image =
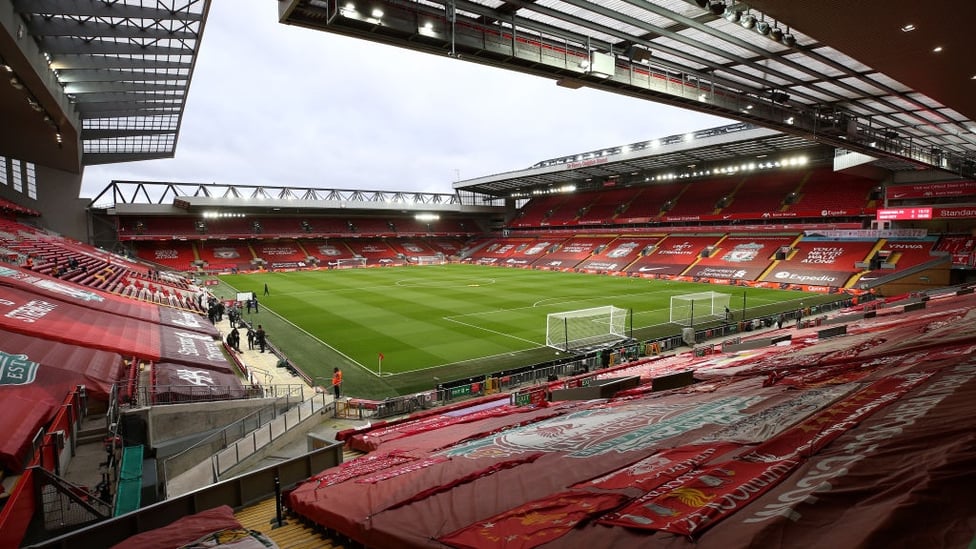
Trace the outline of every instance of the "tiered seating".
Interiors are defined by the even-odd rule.
[[[416,238],[411,238],[407,239],[389,239],[386,243],[398,253],[407,257],[428,256],[433,256],[438,253],[432,248],[428,244],[424,239]]]
[[[353,251],[348,246],[345,240],[340,239],[306,240],[302,241],[302,246],[311,257],[316,258],[321,266],[329,266],[333,267],[337,266],[337,260],[342,259],[350,259],[354,257]]]
[[[960,267],[973,267],[976,263],[976,237],[969,235],[943,235],[936,246],[935,250],[949,253],[952,259],[952,265]]]
[[[575,225],[579,216],[598,196],[599,192],[585,192],[583,193],[566,195],[566,200],[553,210],[546,220],[545,225],[554,226]]]
[[[936,242],[932,239],[921,240],[917,239],[908,240],[888,239],[883,241],[877,251],[869,260],[869,266],[870,272],[864,274],[859,280],[864,281],[900,272],[932,261],[939,258],[933,255],[933,249]]]
[[[291,217],[265,217],[254,220],[260,224],[260,234],[268,236],[298,236],[305,233],[301,220]]]
[[[0,214],[23,215],[39,217],[41,213],[33,209],[22,206],[4,198],[0,198]]]
[[[710,250],[708,257],[703,257],[690,269],[684,274],[687,276],[718,279],[743,280],[754,281],[771,265],[776,253],[782,247],[789,247],[799,236],[795,234],[789,235],[729,235]]]
[[[703,216],[712,215],[718,207],[719,201],[732,193],[741,181],[741,177],[720,177],[691,183],[682,195],[676,201],[673,207],[661,217],[667,221],[676,221],[693,220]]]
[[[177,240],[167,240],[165,241],[132,241],[131,247],[140,259],[182,271],[187,271],[193,268],[192,264],[196,259],[192,242]]]
[[[784,171],[771,174],[758,174],[747,177],[734,193],[730,204],[720,210],[722,214],[756,214],[755,217],[761,217],[762,214],[780,211],[787,196],[798,187],[807,172],[799,171]]]
[[[476,262],[482,264],[512,264],[512,257],[515,253],[524,251],[534,247],[540,242],[533,238],[503,238],[497,240],[473,253],[470,258]],[[527,265],[531,263],[531,260],[525,259],[520,259],[522,265]],[[544,241],[544,247],[553,243],[550,241]]]
[[[288,268],[305,267],[308,256],[300,242],[296,240],[275,240],[273,241],[258,241],[253,244],[252,248],[256,253],[259,258],[265,261],[267,266],[274,269],[279,268]]]
[[[532,267],[541,267],[567,269],[573,268],[599,250],[603,249],[613,238],[612,236],[581,236],[571,238],[560,244],[552,251],[532,263]]]
[[[200,258],[207,263],[207,270],[246,270],[251,268],[251,262],[254,256],[247,244],[234,240],[220,240],[218,241],[203,241],[198,243],[197,247]]]
[[[684,183],[678,183],[670,182],[642,187],[639,195],[631,202],[627,208],[614,219],[616,224],[646,223],[659,216],[664,205],[671,200],[679,197],[688,185]]]
[[[459,240],[448,238],[435,238],[428,241],[429,246],[437,252],[442,253],[446,256],[450,257],[459,255],[461,251],[465,248],[465,244]]]
[[[351,239],[346,242],[348,246],[354,253],[357,256],[365,258],[367,265],[379,265],[383,266],[402,265],[406,261],[392,248],[388,244],[384,239]]]
[[[205,227],[203,233],[211,236],[222,237],[243,237],[261,234],[254,222],[260,223],[261,222],[253,218],[239,217],[222,218],[208,219],[204,221]]]
[[[355,229],[354,233],[364,236],[372,236],[376,237],[383,236],[394,236],[396,233],[396,224],[394,220],[388,219],[362,218],[351,219],[351,221]]]
[[[200,236],[195,223],[198,218],[182,217],[150,217],[120,217],[118,233],[120,240],[143,239],[154,236],[168,238]]]
[[[518,217],[512,221],[511,227],[536,227],[548,225],[548,217],[568,199],[568,195],[558,194],[560,195],[549,195],[533,198],[523,206]]]
[[[824,217],[862,214],[868,206],[871,194],[877,185],[876,181],[852,175],[837,173],[827,169],[812,171],[799,191],[799,200],[790,207],[789,211],[796,212],[798,217]]]
[[[784,260],[780,262],[761,280],[774,283],[839,287],[843,287],[853,275],[863,270],[856,265],[865,262],[877,243],[877,240],[861,241],[833,240],[824,239],[810,240],[804,239],[795,246],[795,251]]]
[[[621,188],[596,193],[594,199],[578,220],[578,224],[593,224],[606,225],[612,223],[617,214],[625,210],[630,203],[635,200],[640,193],[641,188]]]
[[[600,252],[579,264],[577,268],[581,270],[603,272],[618,272],[650,250],[662,237],[642,237],[621,236],[611,242]]]
[[[714,246],[722,237],[713,235],[701,236],[671,235],[658,242],[654,251],[633,263],[627,268],[626,272],[641,274],[677,275],[683,273],[701,254],[702,250],[709,246]]]

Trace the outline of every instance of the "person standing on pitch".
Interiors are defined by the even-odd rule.
[[[334,372],[332,378],[332,384],[334,391],[334,396],[337,401],[340,397],[342,380],[343,377],[342,372],[338,367],[334,367]]]

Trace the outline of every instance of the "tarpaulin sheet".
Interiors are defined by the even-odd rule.
[[[20,470],[33,437],[54,415],[68,393],[79,385],[85,385],[89,395],[100,400],[107,399],[112,384],[124,376],[123,358],[117,354],[32,337],[0,330],[0,401],[4,410],[0,415],[0,459],[9,470]]]
[[[154,388],[154,393],[158,402],[180,402],[196,400],[207,400],[231,398],[240,398],[244,396],[244,388],[239,377],[235,375],[209,369],[197,368],[185,365],[161,362],[154,365],[156,380]]]
[[[370,547],[410,547],[475,546],[490,538],[530,546],[536,533],[545,547],[726,549],[730,547],[966,547],[976,535],[976,513],[969,504],[976,481],[976,415],[971,413],[976,394],[976,296],[966,296],[949,305],[929,302],[927,310],[898,314],[897,322],[879,318],[850,326],[855,335],[835,338],[793,352],[786,346],[779,357],[763,356],[754,366],[740,364],[723,384],[715,368],[709,382],[665,392],[571,404],[558,402],[544,409],[461,424],[446,423],[425,431],[399,425],[399,436],[380,443],[377,452],[408,456],[423,467],[400,466],[396,475],[374,475],[368,484],[338,479],[331,485],[300,484],[288,497],[290,509]],[[637,523],[654,518],[670,526],[649,529],[599,523],[600,513],[610,515],[619,497],[647,505],[629,519]],[[778,370],[812,377],[805,383],[766,382]],[[813,376],[820,360],[832,371],[830,377]],[[540,453],[533,461],[517,461]],[[618,479],[641,479],[632,484]]]
[[[0,286],[0,329],[55,341],[113,352],[152,361],[166,361],[198,366],[225,372],[233,371],[223,353],[221,345],[206,334],[117,315],[68,303],[7,286]]]
[[[56,300],[103,312],[165,325],[217,337],[218,332],[215,326],[202,316],[192,312],[126,298],[109,293],[75,284],[10,265],[2,265],[0,269],[0,285],[12,287],[41,296],[47,300]]]

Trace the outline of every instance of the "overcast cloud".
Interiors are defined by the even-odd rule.
[[[521,169],[546,159],[727,124],[728,120],[604,92],[560,88],[547,79],[281,24],[277,22],[277,2],[265,0],[214,0],[194,73],[175,157],[171,159],[88,167],[85,173],[81,196],[93,197],[112,180],[203,182],[351,189],[452,192],[452,182]]]

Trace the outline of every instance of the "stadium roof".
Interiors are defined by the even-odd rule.
[[[354,0],[336,3],[319,0],[279,0],[279,20],[287,23],[543,76],[571,88],[587,86],[753,123],[816,143],[891,159],[890,169],[934,168],[973,178],[976,161],[976,93],[976,67],[969,56],[975,41],[965,23],[976,16],[976,4],[952,2],[923,3],[895,0],[883,3],[841,1],[791,2],[716,0],[537,0]],[[461,181],[454,187],[496,194],[504,190],[483,180],[476,186]],[[518,186],[511,180],[500,187]]]
[[[84,165],[170,157],[174,154],[189,85],[211,0],[12,0],[0,8],[0,21],[5,32],[0,32],[0,62],[12,86],[0,86],[0,101],[5,119],[17,121],[20,135],[0,137],[0,149],[19,157],[75,173]]]

